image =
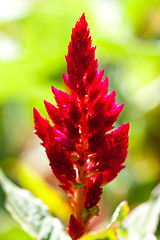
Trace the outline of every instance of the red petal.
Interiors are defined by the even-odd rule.
[[[106,173],[107,178],[113,180],[111,179],[115,178],[118,173],[122,168],[122,163],[124,162],[127,155],[128,142],[128,138],[129,124],[122,124],[120,127],[106,136],[106,142],[103,149],[96,155],[95,159],[96,167],[97,171],[103,172],[107,172]]]
[[[100,128],[99,130],[94,132],[90,138],[88,139],[89,147],[91,151],[91,152],[95,153],[96,152],[100,149],[103,148],[106,138],[104,129],[102,129]]]
[[[108,80],[107,76],[104,80],[105,81],[101,81],[103,77],[104,73],[104,70],[102,70],[98,72],[96,77],[95,81],[91,87],[90,86],[88,97],[89,102],[92,106],[93,101],[97,99],[99,96],[104,97],[108,92]]]
[[[48,120],[45,120],[39,113],[35,107],[33,110],[34,121],[35,127],[36,132],[35,130],[35,134],[37,134],[42,141],[45,142],[45,139],[47,135],[47,129],[49,125],[49,124]]]
[[[76,240],[82,235],[84,230],[82,226],[74,216],[75,215],[71,215],[68,228],[67,230],[72,239],[72,240]]]
[[[62,147],[57,141],[53,142],[52,143],[51,138],[47,138],[45,146],[46,148],[46,153],[49,159],[51,168],[53,172],[56,176],[59,175],[65,176],[69,181],[71,181],[75,182],[76,176],[76,172],[74,168],[73,169],[73,164],[69,158],[68,157],[66,152]]]
[[[74,123],[73,125],[73,122],[69,119],[65,118],[64,123],[66,127],[67,131],[66,130],[66,135],[72,140],[78,140],[80,138],[79,131],[79,127],[76,127]]]
[[[75,103],[75,101],[72,101],[70,105],[69,113],[69,117],[74,123],[78,123],[80,119],[82,114],[81,113],[79,109]]]
[[[102,192],[102,186],[101,188],[102,182],[102,176],[101,174],[97,174],[87,183],[86,187],[86,191],[85,208],[88,209],[89,209],[96,205],[97,205],[97,204],[100,200],[100,199]]]
[[[121,165],[119,166],[114,166],[110,169],[102,173],[103,175],[103,184],[109,183],[111,181],[116,177],[121,170],[125,168],[126,167]]]
[[[67,106],[68,105],[69,105],[71,98],[68,94],[60,90],[59,90],[52,86],[51,88],[53,93],[58,106],[62,108]]]
[[[63,125],[63,116],[62,111],[61,111],[53,105],[50,103],[46,101],[44,101],[45,106],[48,114],[50,118],[55,125],[59,130],[63,130],[64,126]]]
[[[98,63],[97,65],[97,60],[95,60],[95,47],[91,47],[91,38],[89,34],[88,24],[83,14],[82,16],[77,22],[75,28],[73,28],[72,32],[71,41],[68,47],[68,55],[66,56],[68,77],[64,74],[63,73],[63,77],[67,85],[71,90],[73,92],[77,93],[81,98],[84,97],[87,91],[88,85],[95,81],[97,71]],[[85,78],[83,77],[86,76]]]

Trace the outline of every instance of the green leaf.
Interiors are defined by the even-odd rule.
[[[153,240],[151,239],[156,240],[156,238],[154,234],[156,231],[158,225],[160,213],[160,185],[158,185],[153,191],[149,200],[135,208],[128,216],[125,220],[123,226],[127,229],[128,233],[127,240]]]
[[[68,203],[62,198],[57,190],[47,184],[32,168],[29,165],[22,163],[17,166],[18,177],[21,186],[30,191],[37,197],[39,198],[48,206],[51,213],[64,221],[68,222],[69,220],[70,215],[72,214],[72,210]],[[38,188],[36,187],[39,186]]]
[[[93,207],[89,209],[83,208],[82,215],[82,216],[85,220],[86,223],[90,218],[94,216],[98,216],[99,214],[99,207],[95,205],[94,207],[93,205]]]
[[[13,227],[9,229],[9,230],[2,233],[0,233],[0,240],[16,240],[20,239],[21,240],[34,240],[34,238],[29,235],[21,229],[16,227]]]
[[[127,201],[124,201],[120,203],[113,214],[111,220],[111,224],[110,222],[109,228],[113,228],[120,227],[123,221],[128,215],[129,211],[129,207]]]
[[[16,239],[25,240],[34,240],[34,238],[32,237],[27,233],[15,222],[11,216],[5,209],[1,208],[0,209],[0,240],[18,240]]]
[[[102,240],[100,239],[107,240],[120,240],[117,236],[114,230],[113,229],[109,229],[104,232],[94,235],[89,234],[79,239],[82,240]]]
[[[69,240],[70,238],[65,231],[63,226],[59,219],[52,217],[50,213],[49,214],[48,209],[46,205],[42,203],[40,199],[36,198],[28,191],[24,189],[22,189],[18,187],[7,178],[1,170],[0,171],[0,181],[2,188],[4,191],[6,195],[6,207],[11,214],[14,219],[18,221],[21,226],[25,231],[38,240],[59,240],[63,239],[65,240]]]

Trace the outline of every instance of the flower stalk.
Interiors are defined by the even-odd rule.
[[[128,139],[129,124],[123,124],[114,131],[114,124],[123,108],[123,104],[118,105],[115,99],[116,91],[108,92],[108,77],[103,80],[104,70],[98,71],[98,62],[95,58],[95,47],[91,47],[91,40],[89,28],[84,13],[76,24],[72,31],[71,41],[68,47],[68,53],[66,57],[67,67],[67,74],[63,73],[62,76],[69,90],[69,94],[52,87],[53,94],[57,103],[57,107],[45,101],[45,106],[49,116],[53,123],[53,125],[43,118],[35,108],[34,113],[35,132],[41,140],[47,154],[52,171],[58,180],[62,189],[66,192],[67,196],[71,199],[70,203],[75,214],[71,215],[69,225],[67,230],[73,240],[77,239],[86,232],[87,227],[90,220],[94,215],[98,215],[99,209],[97,205],[100,200],[102,192],[102,186],[113,180],[117,175],[125,166],[122,165],[125,160],[127,155]]]

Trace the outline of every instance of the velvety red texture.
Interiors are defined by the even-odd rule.
[[[77,203],[82,205],[80,206],[88,210],[97,205],[100,199],[102,192],[102,186],[115,178],[120,171],[124,168],[123,164],[127,156],[129,124],[123,124],[114,131],[114,124],[123,108],[123,104],[118,105],[116,101],[116,91],[108,92],[108,77],[103,80],[104,74],[103,70],[98,71],[98,62],[95,58],[95,47],[91,47],[91,40],[90,33],[84,13],[76,24],[72,31],[71,40],[68,47],[68,53],[66,57],[67,67],[67,74],[63,73],[62,76],[69,90],[69,94],[52,87],[52,92],[57,103],[57,107],[46,101],[44,102],[49,117],[53,124],[51,124],[45,119],[34,108],[34,114],[35,132],[42,141],[42,145],[45,147],[46,151],[52,171],[59,181],[61,186],[71,199],[71,204],[75,211]],[[72,239],[76,239],[81,236],[85,229],[85,221],[84,223],[81,215],[78,219],[72,215],[70,221],[68,231]],[[78,199],[78,192],[82,185],[85,195],[81,203]]]

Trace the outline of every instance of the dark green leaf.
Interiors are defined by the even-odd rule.
[[[82,216],[85,220],[86,223],[90,218],[94,216],[98,216],[99,214],[99,207],[97,206],[93,206],[93,207],[89,209],[83,208],[82,215]]]

